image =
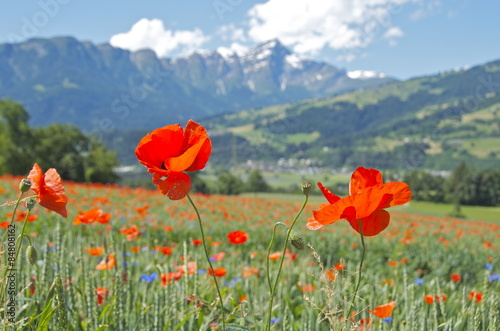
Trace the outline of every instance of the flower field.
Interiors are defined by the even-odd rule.
[[[286,233],[283,227],[276,227],[276,234],[268,256],[269,245],[276,221],[289,226],[302,204],[245,197],[191,195],[203,219],[205,238],[213,269],[207,264],[196,213],[186,198],[173,202],[157,191],[100,185],[88,185],[64,182],[67,198],[68,219],[37,205],[28,214],[23,202],[12,216],[13,205],[19,194],[19,177],[0,177],[1,226],[6,233],[12,217],[18,235],[26,217],[25,236],[16,263],[16,329],[24,330],[222,330],[222,315],[213,276],[219,281],[227,330],[263,330],[266,324],[271,283],[266,274],[267,263],[273,280],[278,271]],[[271,325],[273,330],[497,330],[500,323],[499,276],[500,225],[496,224],[391,212],[391,223],[379,235],[365,238],[366,250],[361,281],[357,297],[352,300],[358,278],[361,249],[360,236],[345,219],[311,232],[305,225],[319,206],[308,204],[296,223],[285,256],[272,307]],[[24,256],[29,245],[39,254],[28,253],[32,266]],[[309,244],[300,250],[302,241]]]

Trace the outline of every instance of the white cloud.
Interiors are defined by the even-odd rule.
[[[248,47],[238,43],[235,42],[230,45],[230,47],[221,47],[217,48],[217,52],[223,56],[228,57],[234,54],[236,54],[240,56],[244,54],[248,51]]]
[[[110,44],[115,47],[126,49],[132,51],[136,51],[142,49],[152,49],[160,57],[165,57],[173,55],[186,55],[200,48],[200,46],[210,39],[199,29],[190,30],[166,30],[162,21],[158,19],[152,19],[150,20],[143,18],[133,25],[129,32],[113,35],[110,40]]]
[[[384,34],[384,38],[385,38],[389,39],[402,37],[404,34],[404,32],[398,27],[390,27]]]
[[[245,32],[242,28],[237,28],[234,24],[230,24],[228,25],[224,25],[220,27],[217,31],[217,33],[221,38],[221,39],[225,41],[229,40],[236,41],[245,42],[247,39]]]
[[[403,5],[414,0],[315,0],[270,0],[266,3],[256,5],[248,11],[250,27],[248,33],[249,37],[255,41],[262,42],[273,38],[277,38],[286,45],[293,48],[295,52],[308,55],[315,55],[325,47],[337,50],[353,50],[364,48],[391,26],[391,21],[394,15],[398,15]]]

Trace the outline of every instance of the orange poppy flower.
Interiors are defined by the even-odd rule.
[[[153,174],[152,180],[162,194],[166,195],[172,200],[178,200],[184,198],[191,189],[191,178],[184,172],[190,172],[200,170],[204,168],[210,156],[212,148],[211,141],[207,135],[206,129],[190,119],[184,129],[178,124],[166,126],[155,130],[141,139],[135,151],[135,153],[140,162],[148,169],[148,173]]]
[[[472,291],[469,293],[468,300],[474,300],[478,303],[482,301],[482,296],[484,295],[480,292],[474,291]]]
[[[111,253],[98,264],[95,268],[97,270],[108,270],[114,268],[116,264],[115,255],[114,253]]]
[[[239,231],[233,231],[228,234],[228,239],[229,243],[234,244],[243,244],[247,240],[249,236],[247,232],[241,231],[237,230]]]
[[[368,313],[369,312],[376,316],[380,318],[385,318],[390,317],[396,304],[396,301],[391,301],[391,302],[375,307],[373,311],[368,309]]]
[[[432,295],[425,295],[424,297],[424,301],[428,304],[433,304],[434,302],[434,296]]]
[[[68,213],[66,207],[68,200],[66,196],[62,181],[60,176],[54,168],[51,168],[43,174],[42,170],[36,162],[27,177],[32,182],[31,189],[37,196],[37,200],[38,204],[61,215],[66,218]]]
[[[250,267],[244,266],[243,269],[243,271],[241,275],[243,278],[247,278],[253,275],[260,277],[259,269],[256,267]]]
[[[104,248],[102,247],[98,247],[92,248],[88,247],[84,249],[86,252],[93,256],[99,256],[104,252]]]
[[[183,265],[179,266],[176,267],[177,271],[181,272],[183,274],[189,274],[187,275],[195,274],[197,271],[197,262],[195,261],[191,261],[193,262],[188,262],[187,265]]]
[[[127,242],[132,240],[136,237],[141,234],[141,233],[136,225],[132,225],[131,227],[127,228],[123,228],[119,230],[119,232],[126,235]]]
[[[103,224],[109,223],[112,214],[103,212],[103,210],[98,208],[94,208],[84,212],[79,211],[79,216],[78,214],[75,218],[72,225],[78,225],[82,223],[84,224],[88,224],[96,222]]]
[[[411,200],[411,192],[408,185],[402,182],[390,182],[383,184],[382,175],[377,169],[367,169],[360,167],[352,174],[349,189],[350,195],[341,199],[326,188],[320,183],[317,184],[330,204],[323,204],[318,211],[314,211],[314,216],[308,219],[307,227],[312,230],[316,230],[325,225],[334,223],[341,219],[346,219],[354,230],[360,233],[360,222],[362,227],[362,232],[364,236],[375,236],[385,229],[389,225],[390,219],[390,214],[383,209],[393,206],[405,204]]]
[[[223,267],[219,268],[216,268],[212,270],[211,268],[208,268],[208,273],[211,275],[215,275],[217,277],[224,277],[222,276],[226,275],[226,269]]]

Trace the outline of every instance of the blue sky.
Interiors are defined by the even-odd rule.
[[[90,41],[97,44],[110,42],[115,46],[133,50],[145,47],[154,49],[159,56],[173,57],[189,53],[199,49],[243,52],[246,48],[266,40],[278,38],[290,49],[302,57],[324,61],[347,70],[376,70],[403,79],[480,64],[500,58],[500,29],[498,17],[500,2],[489,0],[273,0],[266,1],[240,0],[169,1],[165,0],[123,1],[38,0],[34,1],[9,1],[0,12],[0,43],[21,41],[34,37],[73,36],[80,40]]]

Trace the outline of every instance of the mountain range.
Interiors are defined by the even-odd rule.
[[[113,47],[108,44],[96,45],[69,37],[58,37],[49,39],[31,39],[21,43],[0,45],[0,98],[10,98],[22,104],[30,114],[30,124],[43,126],[57,122],[74,124],[88,132],[105,134],[115,130],[139,128],[154,128],[160,123],[183,122],[190,118],[195,120],[224,113],[334,95],[349,91],[376,86],[395,80],[381,73],[357,71],[350,73],[323,62],[302,59],[292,53],[276,39],[258,45],[242,54],[234,52],[200,51],[184,57],[174,58],[158,58],[152,50],[129,51]]]

